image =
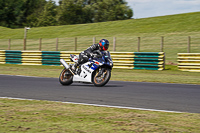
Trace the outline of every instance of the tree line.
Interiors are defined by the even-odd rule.
[[[133,11],[127,4],[126,0],[60,0],[58,5],[56,5],[55,1],[49,0],[50,1],[42,0],[0,0],[0,26],[12,28],[17,28],[27,26],[34,27],[63,25],[76,24],[91,23],[100,22],[120,20],[130,19],[133,15]]]

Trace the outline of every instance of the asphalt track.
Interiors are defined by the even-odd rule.
[[[96,87],[91,84],[74,83],[69,86],[63,86],[59,83],[58,78],[49,78],[31,77],[0,75],[0,97],[8,97],[30,99],[44,100],[57,101],[68,102],[83,103],[103,105],[117,106],[137,108],[152,109],[158,110],[175,111],[181,112],[200,113],[200,85],[176,84],[155,83],[137,82],[110,81],[106,86],[102,87]]]

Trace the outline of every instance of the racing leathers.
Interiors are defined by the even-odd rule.
[[[80,65],[88,61],[89,59],[90,58],[94,56],[93,52],[96,50],[100,50],[100,47],[98,43],[96,44],[94,44],[92,45],[84,51],[79,54],[78,64],[76,65]]]

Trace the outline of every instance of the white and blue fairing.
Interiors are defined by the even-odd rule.
[[[73,77],[73,81],[88,82],[92,82],[92,74],[95,70],[101,66],[106,65],[111,66],[111,69],[113,64],[113,63],[109,52],[106,53],[107,55],[104,54],[104,56],[102,56],[102,58],[90,59],[89,62],[87,62],[82,65],[81,66],[81,71],[80,75],[74,75]],[[111,61],[112,62],[106,61],[106,58],[109,58]]]

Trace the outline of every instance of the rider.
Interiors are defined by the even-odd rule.
[[[109,47],[109,41],[106,39],[101,39],[99,42],[99,43],[91,45],[91,46],[84,51],[79,54],[79,56],[78,63],[75,64],[73,69],[76,70],[77,66],[81,66],[79,65],[83,64],[89,60],[89,58],[93,58],[94,56],[93,51],[98,50],[102,51],[106,51]]]

